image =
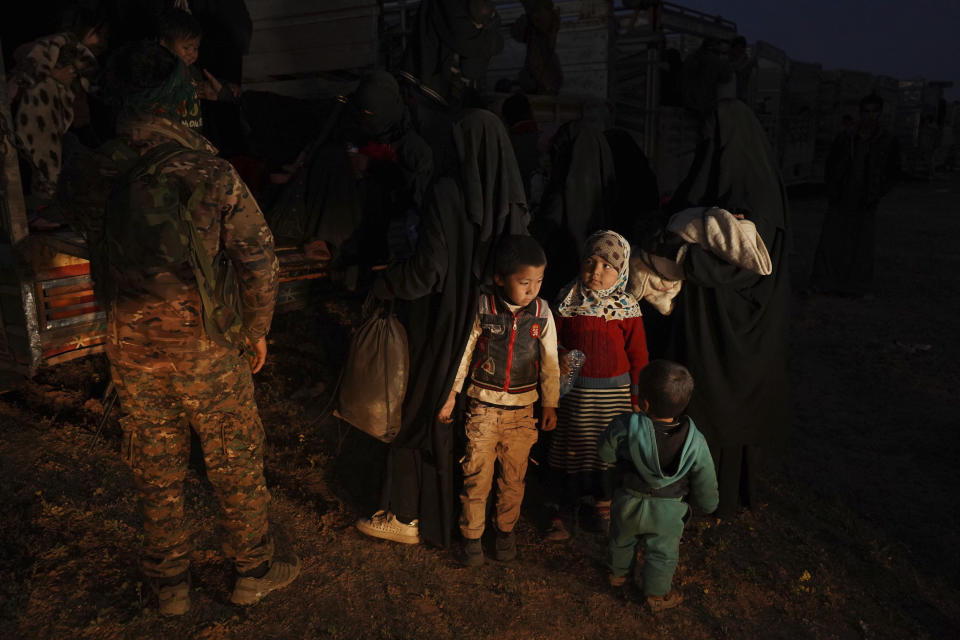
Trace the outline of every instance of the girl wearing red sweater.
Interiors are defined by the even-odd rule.
[[[613,490],[613,468],[597,457],[598,439],[612,418],[626,412],[639,411],[636,389],[638,374],[648,362],[646,339],[638,301],[625,291],[629,269],[630,246],[623,237],[612,231],[597,231],[585,243],[579,278],[561,291],[556,308],[556,323],[558,342],[565,350],[579,349],[587,357],[572,390],[559,400],[558,425],[551,443],[548,459],[550,467],[561,474],[561,509],[546,535],[549,540],[567,540],[579,500],[591,494],[596,500],[597,514],[602,524],[609,522],[610,501]]]

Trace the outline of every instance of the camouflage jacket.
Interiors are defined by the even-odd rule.
[[[242,303],[244,334],[254,341],[269,332],[278,288],[278,263],[275,255],[273,237],[255,200],[230,164],[214,155],[215,150],[205,138],[181,125],[159,117],[120,120],[116,129],[121,140],[141,153],[162,143],[173,141],[189,150],[165,162],[160,171],[174,174],[180,181],[181,200],[185,203],[198,188],[203,188],[203,196],[190,212],[208,255],[213,257],[222,247],[233,262],[237,275]],[[111,312],[108,342],[114,342],[139,357],[156,358],[179,351],[207,350],[201,343],[211,342],[203,334],[200,297],[192,273],[187,270],[180,273],[158,274],[136,291],[122,291]],[[101,233],[106,202],[115,184],[119,170],[117,159],[102,151],[68,158],[61,178],[59,198],[65,217],[91,241]]]

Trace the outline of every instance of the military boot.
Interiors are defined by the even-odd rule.
[[[190,597],[190,583],[189,576],[185,575],[178,578],[165,578],[149,580],[153,592],[157,595],[159,612],[163,616],[178,616],[187,613],[190,609],[191,604]]]
[[[288,586],[300,573],[300,561],[298,557],[294,557],[294,562],[273,561],[265,574],[261,577],[242,576],[237,578],[234,589],[230,598],[231,603],[239,605],[251,605],[256,603],[270,592]]]

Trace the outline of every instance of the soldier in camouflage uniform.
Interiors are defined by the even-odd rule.
[[[139,275],[136,287],[121,283],[109,307],[106,349],[122,409],[123,455],[133,472],[140,496],[144,529],[142,567],[159,597],[161,614],[176,615],[189,611],[189,565],[192,542],[184,511],[183,485],[188,463],[191,426],[201,440],[208,476],[219,500],[224,553],[235,562],[238,578],[230,600],[237,604],[252,604],[272,590],[288,585],[299,573],[299,562],[273,561],[274,547],[268,529],[267,514],[270,497],[263,474],[264,431],[255,405],[252,378],[266,360],[266,335],[270,327],[278,285],[278,267],[272,235],[257,204],[229,162],[219,159],[205,138],[166,117],[178,100],[177,82],[167,81],[162,87],[127,93],[121,101],[126,108],[117,125],[119,139],[142,155],[158,145],[173,142],[185,148],[174,157],[158,163],[156,170],[173,177],[208,255],[225,250],[236,271],[241,301],[242,335],[253,351],[248,360],[238,348],[223,346],[206,334],[198,283],[189,267]],[[69,203],[74,223],[86,229],[92,245],[101,233],[107,197],[118,182],[117,156],[101,153],[73,162],[63,179],[62,202]],[[181,64],[160,46],[143,43],[129,53],[112,80],[123,86],[123,77],[148,78],[152,73],[162,79],[167,68],[179,69]]]

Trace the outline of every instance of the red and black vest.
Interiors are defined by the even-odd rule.
[[[477,341],[471,369],[471,383],[479,388],[510,393],[525,393],[536,389],[539,381],[540,363],[540,336],[547,327],[549,308],[542,299],[538,298],[513,314],[501,297],[488,294],[480,296],[479,311],[481,333]]]

